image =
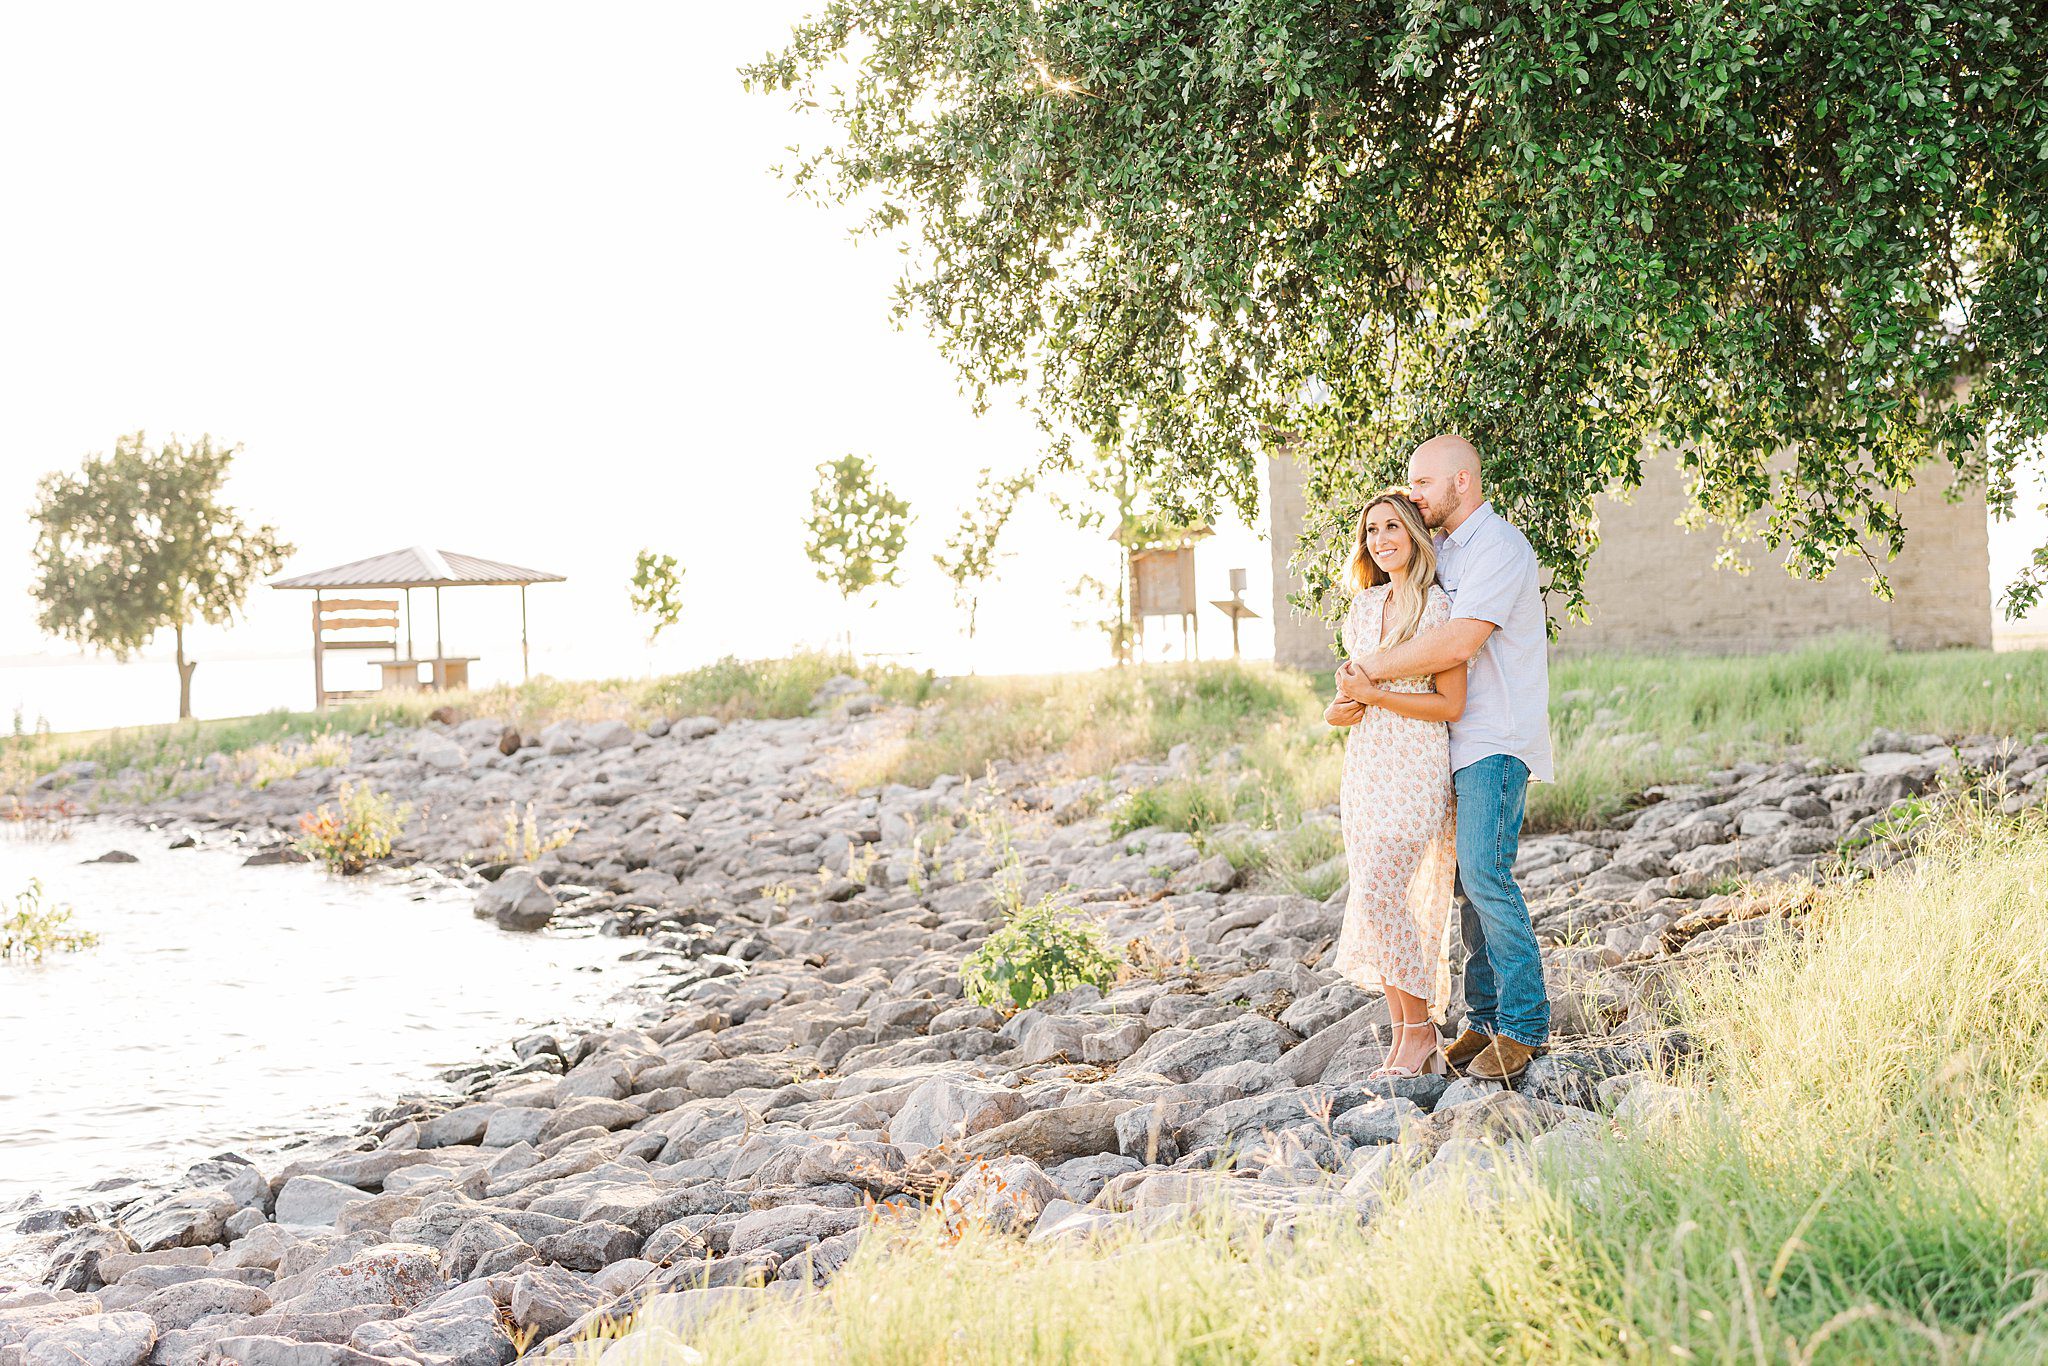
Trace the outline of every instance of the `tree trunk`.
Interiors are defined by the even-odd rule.
[[[179,707],[179,720],[191,719],[191,680],[198,661],[186,661],[181,624],[174,627],[174,634],[180,694]]]

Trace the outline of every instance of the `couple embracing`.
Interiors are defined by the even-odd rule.
[[[1340,804],[1350,888],[1334,966],[1348,981],[1385,993],[1394,1026],[1390,1050],[1375,1077],[1407,1077],[1446,1071],[1511,1083],[1545,1047],[1550,1015],[1541,959],[1524,899],[1513,875],[1528,783],[1552,779],[1548,723],[1547,631],[1536,557],[1527,539],[1486,501],[1479,453],[1463,438],[1447,435],[1423,443],[1410,458],[1408,487],[1377,495],[1360,513],[1348,571],[1353,595],[1341,625],[1346,656],[1326,720],[1348,729]],[[1462,901],[1464,1029],[1446,1051],[1438,1028],[1449,992],[1448,932],[1453,893]]]

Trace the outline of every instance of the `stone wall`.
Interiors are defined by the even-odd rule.
[[[1910,649],[1991,646],[1992,617],[1987,506],[1981,492],[1949,504],[1936,480],[1906,493],[1899,508],[1907,528],[1907,548],[1887,567],[1896,594],[1889,604],[1870,593],[1866,570],[1847,562],[1820,583],[1793,579],[1759,542],[1744,547],[1751,571],[1743,575],[1713,567],[1722,539],[1718,528],[1687,532],[1675,524],[1684,507],[1684,489],[1675,463],[1665,456],[1646,463],[1644,485],[1626,502],[1603,496],[1599,505],[1603,540],[1586,573],[1591,620],[1565,626],[1558,648],[1567,652],[1618,650],[1723,653],[1768,652],[1838,632],[1862,632]],[[1293,461],[1281,455],[1270,460],[1276,660],[1299,667],[1324,667],[1331,659],[1331,629],[1296,614],[1285,598],[1299,583],[1286,569],[1304,515],[1300,485]]]

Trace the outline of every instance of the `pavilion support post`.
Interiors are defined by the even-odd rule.
[[[326,695],[324,685],[324,673],[322,621],[322,600],[320,594],[316,589],[312,607],[313,657],[313,667],[315,687],[315,711],[324,712],[326,708]]]
[[[527,605],[527,585],[521,583],[520,588],[522,662],[522,681],[530,680],[530,656],[528,640]]]
[[[442,624],[441,589],[437,584],[434,591],[436,623],[436,660],[441,658],[446,654],[443,647]]]
[[[410,587],[403,589],[405,601],[406,649],[405,658],[410,659],[415,658],[412,633],[413,615],[410,597]]]

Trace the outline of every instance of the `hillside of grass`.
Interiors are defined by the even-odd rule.
[[[1533,1167],[1510,1161],[1471,1182],[1410,1191],[1397,1179],[1373,1221],[1331,1214],[1279,1238],[1220,1214],[1142,1234],[1038,1246],[986,1232],[880,1228],[821,1294],[725,1312],[637,1361],[745,1363],[1165,1363],[1478,1361],[2037,1362],[2048,1358],[2048,995],[2041,987],[2048,954],[2048,824],[2037,813],[2019,820],[1957,815],[1915,864],[1823,892],[1800,932],[1779,931],[1750,965],[1698,965],[1674,984],[1673,1014],[1696,1048],[1676,1080],[1693,1098],[1656,1122],[1618,1126]]]
[[[90,758],[111,772],[132,766],[167,779],[208,756],[418,724],[440,706],[533,729],[554,721],[712,714],[724,718],[802,716],[821,684],[838,672],[854,672],[878,695],[916,710],[898,738],[848,759],[839,776],[851,788],[897,782],[921,785],[942,773],[979,774],[998,759],[1041,763],[1053,776],[1084,777],[1132,760],[1158,760],[1185,744],[1201,770],[1142,792],[1116,814],[1120,825],[1211,831],[1235,825],[1286,831],[1338,797],[1342,737],[1320,720],[1330,680],[1261,664],[1220,662],[1053,675],[948,678],[820,653],[757,661],[727,659],[684,673],[648,679],[583,682],[545,679],[463,693],[350,703],[323,715],[282,710],[251,718],[0,741],[0,790],[14,790],[65,761]],[[1610,819],[1650,785],[1683,781],[1741,761],[1778,759],[1793,746],[1835,763],[1850,764],[1874,730],[2031,736],[2048,725],[2048,652],[1895,652],[1866,639],[1846,638],[1783,654],[1751,657],[1565,657],[1552,663],[1552,719],[1558,781],[1531,789],[1528,820],[1531,830],[1575,828]]]

